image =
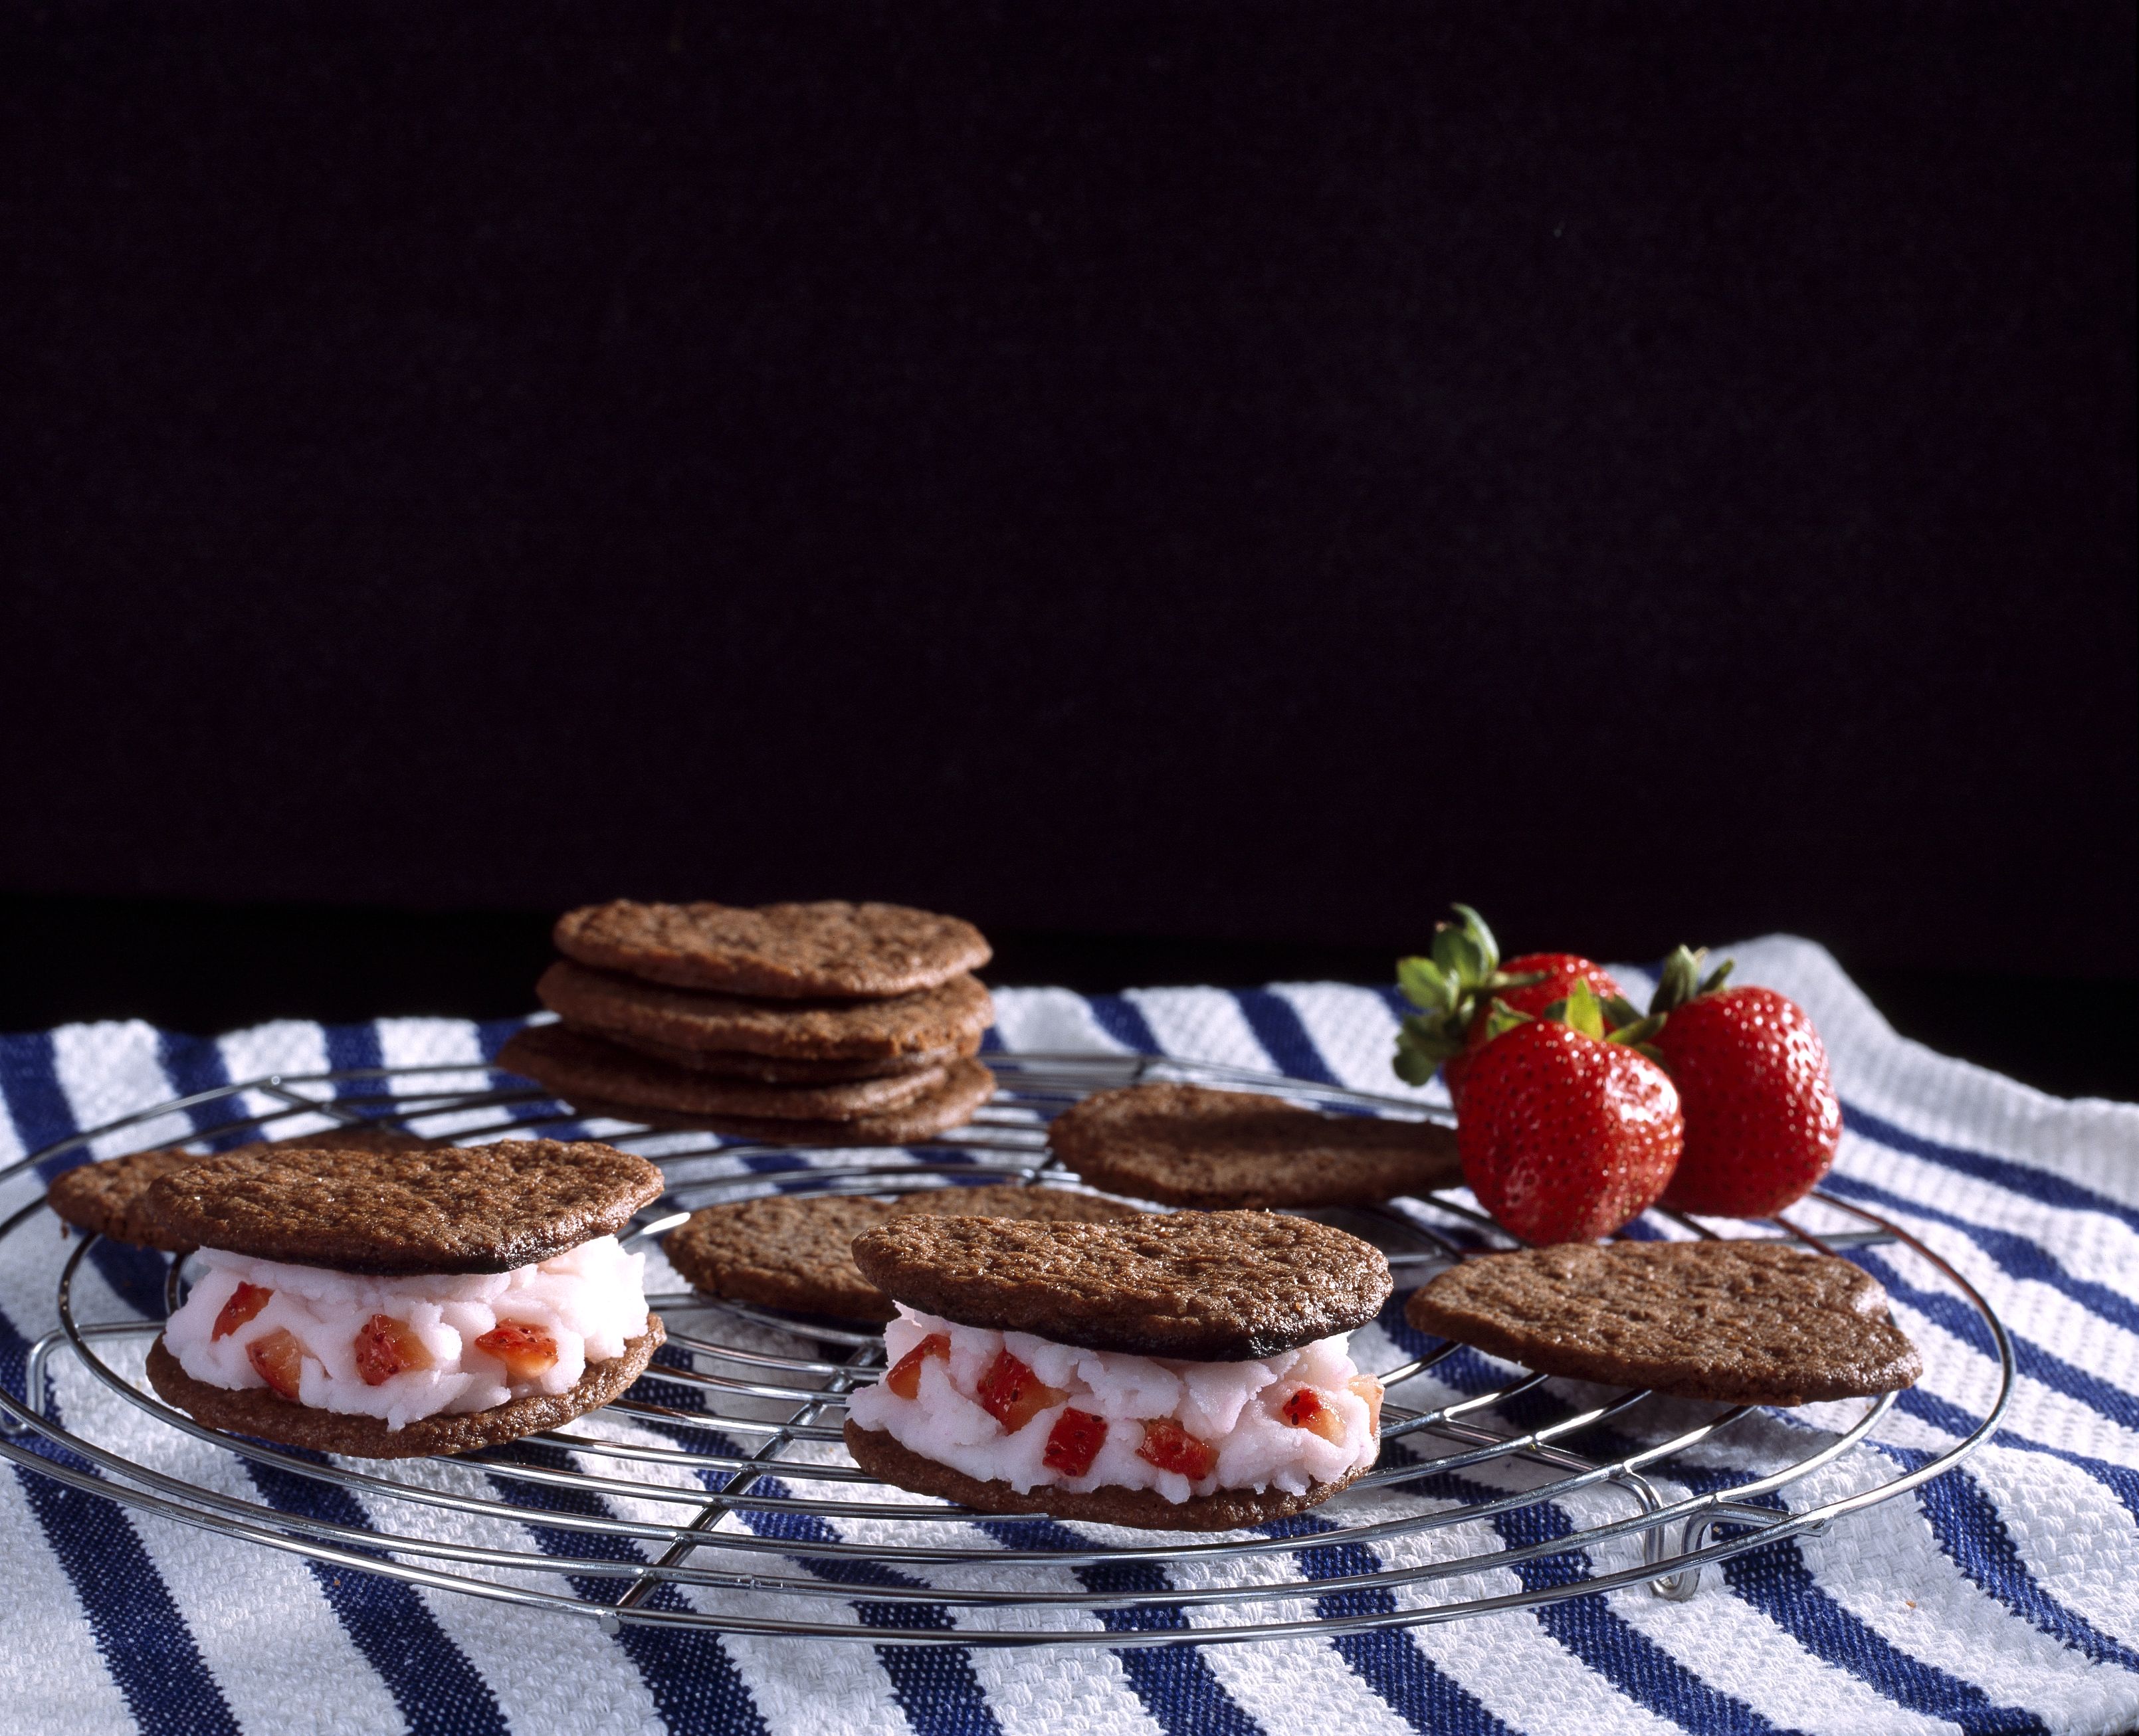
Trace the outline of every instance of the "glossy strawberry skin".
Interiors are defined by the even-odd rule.
[[[1555,1022],[1534,1021],[1510,1029],[1474,1057],[1456,1132],[1465,1181],[1498,1222],[1526,1243],[1544,1244],[1593,1240],[1608,1235],[1657,1201],[1670,1181],[1685,1140],[1678,1095],[1665,1070],[1628,1047],[1595,1040]]]
[[[1769,989],[1742,985],[1700,996],[1672,1010],[1655,1041],[1679,1091],[1686,1126],[1686,1149],[1663,1201],[1678,1210],[1727,1216],[1763,1217],[1787,1208],[1817,1184],[1833,1161],[1841,1130],[1841,1112],[1821,1040],[1804,1010]]]
[[[1544,971],[1544,979],[1533,985],[1504,991],[1499,997],[1515,1010],[1536,1016],[1554,1002],[1564,998],[1576,980],[1585,980],[1600,1000],[1623,993],[1616,982],[1600,966],[1581,956],[1561,953],[1523,955],[1500,966],[1501,971],[1515,976]],[[1466,1052],[1443,1062],[1441,1076],[1460,1115],[1464,1085],[1475,1058],[1486,1043],[1490,1001],[1474,1016],[1467,1032]]]

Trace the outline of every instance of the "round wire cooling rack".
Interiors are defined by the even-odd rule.
[[[626,1396],[559,1429],[455,1459],[340,1460],[205,1428],[147,1391],[141,1360],[187,1284],[186,1264],[86,1236],[58,1256],[52,1328],[28,1348],[22,1397],[0,1386],[0,1456],[129,1508],[330,1565],[600,1621],[916,1646],[1143,1646],[1311,1636],[1435,1622],[1645,1583],[1663,1597],[1693,1597],[1706,1564],[1825,1528],[1947,1471],[1990,1435],[2009,1398],[2015,1369],[2009,1337],[1982,1295],[1946,1261],[1894,1223],[1822,1192],[1806,1202],[1819,1222],[1776,1219],[1761,1232],[1827,1252],[1876,1245],[1962,1298],[1980,1315],[1999,1361],[1998,1387],[1977,1427],[1945,1453],[1908,1467],[1865,1449],[1894,1395],[1780,1413],[1549,1380],[1414,1334],[1400,1323],[1403,1295],[1442,1264],[1508,1239],[1461,1193],[1315,1214],[1382,1246],[1398,1282],[1382,1321],[1353,1335],[1362,1366],[1384,1351],[1381,1462],[1343,1494],[1290,1521],[1213,1537],[978,1515],[876,1483],[839,1445],[845,1394],[881,1367],[881,1334],[682,1291],[650,1295],[669,1342]],[[186,1137],[219,1148],[246,1140],[372,1122],[470,1142],[524,1131],[598,1137],[640,1152],[663,1169],[668,1191],[623,1238],[649,1250],[693,1209],[772,1191],[896,1194],[983,1181],[1076,1186],[1046,1150],[1045,1122],[1088,1092],[1160,1077],[1270,1093],[1333,1113],[1419,1117],[1415,1103],[1226,1067],[1126,1055],[991,1054],[1000,1088],[970,1124],[910,1148],[806,1151],[584,1118],[513,1078],[464,1063],[278,1075],[196,1093],[70,1137],[0,1172]],[[23,1239],[46,1210],[40,1196],[0,1223],[0,1259],[55,1258]],[[1635,1234],[1711,1236],[1713,1229],[1679,1214],[1648,1214]],[[77,1300],[89,1295],[130,1313],[86,1321]]]

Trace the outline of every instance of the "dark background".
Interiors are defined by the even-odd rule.
[[[212,5],[12,7],[0,27],[0,420],[7,749],[0,757],[0,1023],[134,1011],[200,1029],[265,1015],[521,1007],[550,911],[600,897],[885,897],[967,913],[1004,938],[998,976],[1080,982],[1383,975],[1453,897],[1480,903],[1510,942],[1626,957],[1779,928],[1825,940],[1916,1033],[2063,1089],[2135,1090],[2122,1021],[2139,960],[2139,618],[2133,583],[2133,24],[2128,5]]]

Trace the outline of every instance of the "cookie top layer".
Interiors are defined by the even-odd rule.
[[[1442,1273],[1409,1299],[1406,1318],[1419,1330],[1455,1339],[1541,1372],[1719,1402],[1786,1406],[1893,1391],[1913,1384],[1922,1371],[1919,1352],[1886,1317],[1887,1296],[1877,1281],[1848,1261],[1763,1241],[1574,1244],[1476,1257]]]
[[[791,1000],[773,1003],[645,981],[565,960],[553,963],[536,984],[542,1005],[573,1023],[624,1040],[636,1038],[681,1049],[748,1052],[794,1059],[889,1059],[937,1049],[972,1054],[994,1015],[987,990],[970,973],[887,998],[864,1000]]]
[[[962,1324],[1029,1333],[1079,1347],[1202,1361],[1238,1361],[1265,1357],[1358,1327],[1373,1317],[1393,1287],[1384,1256],[1369,1244],[1319,1222],[1253,1211],[1160,1215],[1124,1224],[1043,1223],[905,1215],[858,1238],[853,1257],[864,1274],[899,1303]]]
[[[206,1159],[154,1181],[148,1190],[147,1208],[163,1230],[189,1247],[212,1247],[250,1256],[381,1275],[502,1272],[540,1262],[601,1235],[616,1233],[663,1191],[659,1171],[642,1158],[594,1142],[511,1141],[410,1152],[343,1149],[311,1152],[301,1166],[275,1155],[242,1150]]]
[[[1102,1221],[1141,1216],[1133,1207],[1059,1189],[1035,1186],[942,1187],[890,1201],[839,1195],[776,1195],[705,1208],[664,1240],[664,1251],[679,1274],[705,1293],[769,1306],[862,1321],[888,1322],[895,1313],[889,1299],[855,1267],[850,1250],[854,1238],[903,1214],[998,1215],[1053,1221]]]
[[[560,951],[582,964],[681,986],[782,999],[893,996],[922,990],[980,967],[992,954],[980,931],[959,919],[888,903],[829,902],[738,907],[709,902],[673,904],[617,901],[568,912],[556,924],[554,938]]]
[[[1461,1183],[1461,1166],[1453,1130],[1432,1123],[1367,1117],[1323,1115],[1265,1096],[1181,1083],[1151,1083],[1097,1093],[1063,1113],[1049,1128],[1050,1145],[1067,1166],[1093,1186],[1166,1204],[1213,1209],[1371,1204]]]
[[[81,1166],[55,1178],[47,1190],[47,1201],[57,1216],[74,1225],[123,1242],[172,1253],[190,1252],[193,1245],[179,1240],[157,1224],[146,1206],[149,1186],[159,1177],[207,1161],[207,1154],[174,1147],[140,1152]],[[392,1151],[419,1151],[440,1143],[388,1128],[361,1127],[257,1142],[237,1149],[256,1153],[303,1152],[332,1147]]]

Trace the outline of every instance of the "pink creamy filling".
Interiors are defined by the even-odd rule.
[[[205,1383],[236,1390],[269,1386],[252,1352],[285,1332],[296,1342],[297,1402],[314,1409],[379,1418],[394,1430],[430,1415],[483,1411],[518,1397],[563,1391],[579,1381],[587,1365],[614,1359],[647,1328],[643,1254],[625,1254],[614,1236],[599,1237],[541,1264],[501,1274],[371,1277],[201,1249],[205,1270],[164,1328],[165,1343],[186,1373]],[[374,1342],[408,1347],[405,1356],[429,1364],[368,1381],[365,1334]],[[530,1342],[546,1347],[515,1367],[477,1342],[488,1335],[501,1349]],[[382,1334],[371,1323],[382,1314],[393,1325]],[[374,1347],[368,1372],[384,1373]]]
[[[884,1379],[851,1395],[849,1413],[862,1427],[886,1432],[913,1451],[980,1479],[1000,1479],[1022,1493],[1048,1484],[1080,1493],[1104,1486],[1155,1489],[1174,1503],[1226,1489],[1300,1493],[1374,1463],[1379,1391],[1347,1355],[1347,1334],[1333,1337],[1265,1359],[1233,1362],[1198,1362],[1080,1349],[1027,1334],[959,1326],[903,1307],[885,1333],[888,1369],[938,1338],[947,1341],[947,1355],[925,1353],[900,1381],[914,1392],[903,1397]],[[1007,1428],[988,1406],[1003,1408],[1005,1352],[1028,1368],[1038,1383],[1064,1396]],[[1061,1469],[1066,1443],[1094,1433],[1074,1417],[1057,1434],[1066,1411],[1103,1421],[1104,1436],[1081,1474]],[[1163,1448],[1185,1433],[1191,1460],[1212,1453],[1209,1474],[1194,1478],[1153,1460],[1182,1456]]]

